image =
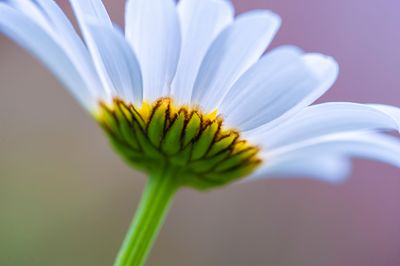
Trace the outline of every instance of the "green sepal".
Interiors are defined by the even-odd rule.
[[[236,166],[244,164],[243,163],[243,162],[253,157],[257,154],[258,150],[253,148],[248,149],[240,152],[234,155],[232,155],[227,159],[220,163],[215,169],[215,171],[219,172],[220,171],[224,171]]]
[[[220,124],[216,121],[214,121],[209,124],[201,133],[199,137],[193,145],[192,156],[192,160],[196,160],[201,158],[206,154],[213,142],[216,134],[219,129]]]
[[[185,123],[186,116],[184,112],[179,112],[166,133],[164,138],[162,142],[162,149],[166,154],[171,155],[178,153],[181,149],[181,146],[183,130]]]
[[[167,113],[169,106],[169,105],[162,102],[156,106],[151,116],[149,123],[148,122],[147,134],[150,141],[154,146],[159,147],[163,138],[164,134],[165,124],[166,126]]]
[[[123,159],[130,165],[136,168],[138,168],[142,170],[147,170],[146,164],[147,165],[148,164],[148,160],[145,161],[142,155],[142,153],[132,149],[124,143],[121,142],[117,139],[110,136],[109,139],[112,146],[118,153],[123,155]]]
[[[217,172],[219,171],[212,172],[207,175],[208,179],[212,180],[216,182],[219,180],[223,181],[225,184],[229,183],[234,180],[236,180],[242,177],[244,177],[250,174],[259,166],[260,162],[260,161],[256,160],[255,161],[251,161],[246,163],[247,164],[239,165],[225,171]]]
[[[142,151],[143,151],[143,155],[147,155],[151,158],[160,159],[164,158],[162,154],[160,152],[150,141],[137,122],[134,122],[133,125],[136,135]]]
[[[109,108],[105,106],[103,109],[103,111],[101,114],[102,124],[107,130],[113,132],[114,134],[118,134],[120,133],[115,131],[118,130],[119,124],[118,126],[118,121],[114,113]]]
[[[188,122],[184,132],[184,138],[183,145],[185,146],[192,142],[195,137],[199,134],[201,126],[201,119],[198,113],[197,112],[193,112]]]
[[[134,149],[137,150],[139,149],[139,144],[137,140],[136,135],[134,132],[132,124],[128,121],[133,121],[132,117],[128,117],[126,116],[130,114],[129,113],[127,114],[121,109],[122,107],[118,108],[116,108],[115,114],[118,119],[120,132],[121,136],[126,142],[128,144]]]
[[[201,191],[210,190],[208,189],[216,188],[220,187],[226,184],[226,183],[220,180],[215,180],[209,179],[204,176],[192,173],[187,173],[187,174],[183,176],[182,181],[183,186],[194,188]]]
[[[206,173],[213,170],[217,165],[226,159],[230,156],[229,152],[224,152],[210,158],[207,158],[191,162],[188,165],[188,169],[196,173]]]
[[[146,123],[135,108],[130,108],[129,110],[134,120],[138,123],[140,127],[144,130],[146,129]]]
[[[231,146],[238,137],[238,133],[234,132],[232,132],[232,133],[228,135],[221,138],[221,139],[214,143],[209,152],[207,153],[207,157],[210,157],[220,152],[225,150]]]
[[[169,157],[169,161],[172,163],[177,165],[178,166],[185,166],[189,163],[193,146],[192,145],[188,145],[181,151],[175,155]]]

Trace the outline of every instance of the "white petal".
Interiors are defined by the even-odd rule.
[[[180,19],[182,38],[182,48],[176,74],[172,84],[172,94],[178,104],[188,104],[191,98],[193,85],[198,73],[202,61],[210,45],[217,35],[228,25],[232,22],[234,10],[230,2],[223,0],[181,0],[178,5],[178,12]]]
[[[334,102],[315,105],[306,108],[282,124],[268,131],[258,134],[250,134],[247,136],[257,143],[263,143],[266,149],[271,149],[301,141],[312,139],[317,137],[334,133],[368,130],[400,130],[400,123],[394,119],[400,119],[400,109],[388,106],[381,106],[386,112],[380,110],[368,105],[352,103],[336,103]]]
[[[395,120],[400,131],[400,108],[392,106],[379,104],[370,104],[368,105],[379,110],[380,111],[385,113],[393,119]]]
[[[50,34],[57,43],[64,48],[64,50],[79,71],[93,94],[100,98],[104,98],[104,92],[95,69],[89,53],[70,22],[63,12],[55,2],[51,0],[37,0],[33,1],[19,0],[10,0],[7,3],[29,17],[38,24],[46,31]]]
[[[333,84],[337,77],[339,68],[336,62],[333,58],[320,54],[307,54],[303,56],[303,61],[315,80],[317,81],[315,86],[309,89],[308,94],[287,94],[286,103],[284,109],[280,105],[276,105],[276,111],[270,111],[275,113],[274,117],[278,117],[277,118],[262,125],[258,123],[265,121],[260,115],[256,115],[257,119],[253,119],[253,128],[257,123],[259,127],[247,132],[250,134],[264,132],[278,125],[312,103],[326,92]],[[289,92],[297,92],[297,90],[292,90]],[[302,92],[307,92],[307,90],[299,90]],[[259,97],[263,97],[262,93]]]
[[[234,23],[222,32],[213,43],[207,53],[204,60],[201,65],[193,90],[192,102],[201,106],[207,111],[212,111],[217,108],[225,95],[239,77],[252,65],[257,61],[272,40],[280,25],[280,18],[275,14],[269,11],[253,11],[239,16]]]
[[[271,161],[277,158],[298,152],[305,154],[313,154],[317,153],[321,156],[334,155],[339,155],[349,157],[357,157],[381,161],[395,166],[400,167],[400,141],[398,138],[376,133],[354,132],[348,133],[340,133],[323,136],[309,140],[296,143],[267,151],[263,152],[263,158],[266,158],[266,163],[270,159]]]
[[[43,13],[42,15],[47,19],[46,24],[51,27],[51,33],[57,41],[64,49],[72,61],[82,74],[83,77],[89,85],[89,87],[93,94],[98,95],[98,98],[105,98],[104,90],[90,55],[82,40],[77,33],[71,23],[58,5],[53,0],[35,0],[38,9]]]
[[[96,43],[96,47],[102,66],[108,74],[113,86],[121,97],[126,100],[135,104],[140,105],[142,101],[142,82],[139,64],[131,48],[126,41],[122,33],[116,29],[111,29],[111,28],[96,24],[89,24],[89,28]]]
[[[175,3],[171,0],[128,0],[126,6],[126,25],[125,34],[128,41],[132,46],[137,56],[142,70],[144,91],[144,99],[147,101],[152,101],[160,97],[170,95],[170,87],[176,70],[180,49],[180,32],[178,16],[176,10]]]
[[[265,164],[251,176],[243,181],[244,182],[262,178],[279,177],[308,177],[330,182],[340,182],[351,173],[351,166],[348,159],[353,156],[363,158],[377,160],[400,167],[400,141],[396,138],[382,134],[353,132],[353,133],[334,134],[327,136],[317,138],[311,141],[306,141],[268,152],[263,153]]]
[[[317,153],[311,154],[306,154],[299,152],[292,154],[286,154],[275,160],[269,161],[252,175],[244,180],[244,182],[268,178],[310,178],[328,182],[337,183],[342,181],[351,173],[351,162],[346,158],[333,155],[322,155]]]
[[[85,1],[77,0],[70,0],[71,5],[73,9],[79,24],[80,28],[93,60],[97,70],[99,77],[108,96],[109,97],[118,96],[119,88],[114,87],[113,83],[112,78],[105,67],[102,56],[99,52],[99,48],[97,43],[93,36],[90,26],[92,24],[96,24],[113,29],[113,25],[101,0],[89,0]]]
[[[92,109],[97,100],[95,96],[89,92],[87,85],[76,67],[66,53],[47,31],[42,28],[33,20],[16,10],[0,2],[0,31],[2,32],[26,49],[43,62],[60,80],[81,103],[85,107],[88,109]]]
[[[38,7],[34,1],[20,0],[11,0],[6,2],[13,7],[17,9],[36,22],[44,29],[50,32],[51,32],[51,27],[46,18]]]
[[[86,1],[78,0],[69,0],[72,6],[79,23],[84,35],[89,34],[86,32],[87,28],[87,22],[89,21],[101,24],[107,25],[110,27],[113,25],[108,14],[101,0],[84,0]]]
[[[318,87],[319,81],[304,63],[301,51],[294,47],[288,47],[284,46],[274,50],[265,56],[253,66],[235,83],[233,87],[228,93],[221,104],[218,110],[224,115],[226,126],[240,129],[244,131],[249,130],[274,120],[292,108],[310,94]]]

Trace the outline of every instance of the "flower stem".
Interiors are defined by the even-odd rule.
[[[153,245],[160,228],[163,223],[178,187],[175,176],[173,176],[174,172],[169,169],[165,168],[163,170],[150,176],[136,213],[122,246],[115,261],[114,266],[141,266],[145,264],[148,255]]]

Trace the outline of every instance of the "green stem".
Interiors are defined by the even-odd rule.
[[[141,266],[145,264],[148,255],[152,247],[171,204],[173,198],[178,188],[176,177],[173,176],[174,171],[164,168],[162,172],[150,176],[137,211],[121,248],[115,261],[114,266]]]

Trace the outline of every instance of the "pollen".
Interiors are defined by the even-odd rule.
[[[154,170],[166,165],[173,168],[180,183],[184,186],[188,186],[200,189],[205,189],[222,186],[251,174],[262,162],[258,156],[259,148],[251,144],[240,136],[239,131],[232,129],[225,129],[223,125],[223,118],[218,115],[217,111],[210,113],[204,113],[198,107],[176,106],[171,98],[162,98],[152,103],[143,102],[140,108],[117,98],[110,104],[100,103],[99,111],[96,116],[97,120],[104,129],[110,141],[119,154],[131,165],[147,172],[151,175]]]

